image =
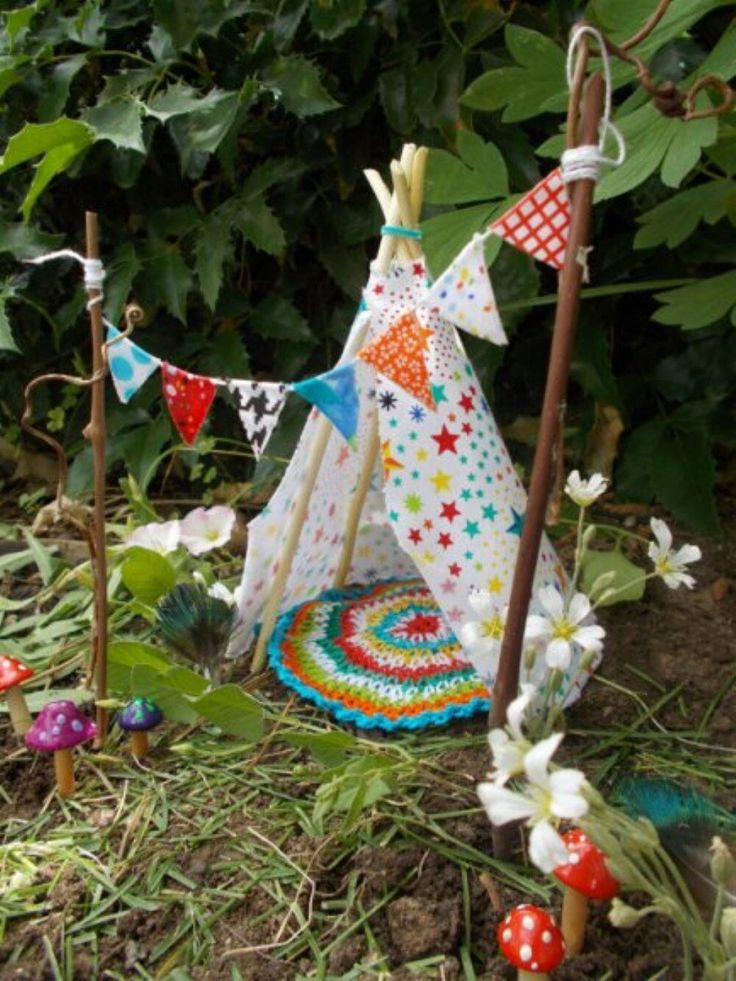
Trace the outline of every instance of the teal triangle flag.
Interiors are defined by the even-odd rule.
[[[350,362],[323,374],[293,384],[292,388],[302,397],[320,410],[334,425],[349,443],[353,438],[357,430],[359,413],[359,400],[355,380],[354,364]]]
[[[116,341],[120,336],[120,332],[112,325],[107,325],[107,358],[112,380],[120,401],[126,403],[160,365],[160,361],[126,338]]]

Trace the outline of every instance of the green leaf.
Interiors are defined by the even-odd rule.
[[[71,84],[74,78],[87,63],[88,54],[80,54],[69,58],[56,65],[50,75],[45,79],[44,92],[38,106],[38,117],[41,122],[53,121],[63,113],[68,97]]]
[[[669,119],[660,114],[651,104],[647,103],[643,106],[621,120],[615,121],[624,138],[627,149],[627,157],[623,164],[605,174],[596,190],[596,201],[603,200],[620,195],[638,186],[657,170],[665,155],[673,137],[673,127],[679,124],[677,120]]]
[[[565,56],[560,47],[544,35],[530,29],[507,23],[505,34],[506,46],[521,67],[512,67],[492,69],[473,81],[462,95],[460,101],[469,108],[490,111],[505,108],[502,118],[504,122],[515,122],[536,116],[545,111],[561,111],[566,107],[567,93],[565,73]]]
[[[18,69],[29,61],[28,56],[0,56],[0,97],[2,97],[7,90],[23,78],[23,74]]]
[[[191,112],[173,117],[169,124],[169,130],[179,152],[183,173],[199,175],[208,157],[218,149],[236,119],[240,103],[239,93],[230,93],[219,100],[218,104],[196,112]]]
[[[245,239],[251,242],[255,247],[272,255],[281,256],[286,248],[286,239],[282,228],[278,220],[263,199],[252,199],[242,205],[238,212],[235,224]]]
[[[21,205],[21,210],[24,220],[28,221],[33,207],[36,201],[49,182],[59,173],[66,171],[79,155],[78,149],[72,144],[65,144],[47,152],[37,167],[31,184]]]
[[[186,667],[176,665],[167,669],[164,675],[164,680],[167,685],[185,695],[196,696],[202,695],[208,689],[208,683],[206,679],[194,671]]]
[[[136,546],[127,550],[122,565],[122,578],[126,587],[135,598],[151,606],[172,589],[176,583],[176,570],[166,557],[149,549]]]
[[[225,684],[203,695],[192,702],[198,713],[227,733],[245,738],[250,741],[257,741],[263,734],[264,728],[263,711],[259,703],[234,684]]]
[[[501,154],[493,144],[486,143],[478,135],[468,131],[461,131],[458,140],[458,148],[462,160],[445,150],[431,149],[428,157],[425,196],[428,202],[442,204],[458,204],[504,197],[508,194],[508,180],[506,167]]]
[[[165,308],[182,323],[186,323],[186,302],[188,294],[192,286],[192,276],[190,271],[177,248],[172,247],[151,257],[146,266],[147,274],[156,290]]]
[[[170,660],[164,652],[150,644],[138,641],[114,641],[108,647],[108,682],[111,690],[127,693],[131,692],[131,670],[136,665],[146,665],[155,669],[159,672],[167,670],[171,664]]]
[[[10,322],[7,314],[6,305],[7,301],[12,294],[6,291],[0,291],[0,351],[10,351],[16,353],[21,353],[13,336]]]
[[[612,579],[604,589],[616,590],[616,594],[608,598],[599,601],[599,606],[607,606],[625,602],[638,601],[643,596],[645,589],[645,574],[641,568],[633,563],[621,552],[617,550],[605,551],[587,550],[582,563],[581,589],[594,599],[598,598],[591,591],[597,579],[607,573],[615,573]]]
[[[310,11],[310,18],[313,29],[322,39],[331,40],[339,36],[359,22],[366,8],[366,0],[312,0]]]
[[[274,91],[277,98],[287,111],[302,118],[326,112],[339,107],[341,105],[331,97],[322,84],[319,71],[315,65],[304,57],[296,56],[282,56],[274,60],[263,72],[263,79]]]
[[[0,253],[10,253],[17,261],[24,261],[60,247],[64,240],[64,236],[48,234],[35,227],[22,222],[7,223],[0,223]]]
[[[702,221],[711,226],[736,207],[736,182],[729,180],[712,180],[687,189],[669,198],[636,219],[642,226],[635,237],[634,244],[635,249],[651,248],[665,244],[671,250],[687,239]]]
[[[37,2],[21,7],[17,9],[3,12],[4,16],[4,27],[9,43],[10,49],[14,46],[19,34],[28,30],[33,18],[41,9],[47,5],[48,0],[37,0]]]
[[[283,736],[284,740],[293,746],[307,748],[318,762],[327,767],[333,767],[337,766],[345,761],[350,750],[357,746],[355,737],[345,732],[335,731],[320,733],[288,733]]]
[[[53,687],[44,689],[31,691],[24,689],[25,698],[29,711],[33,714],[39,713],[48,703],[58,700],[66,700],[71,701],[78,705],[82,705],[91,702],[94,696],[90,691],[78,688],[66,688]],[[0,713],[8,713],[7,700],[1,699],[0,704]]]
[[[146,114],[164,122],[177,116],[211,109],[231,100],[233,93],[218,88],[214,88],[204,95],[198,90],[180,81],[169,86],[164,90],[156,94],[144,108]]]
[[[136,253],[134,243],[128,240],[118,246],[106,267],[104,298],[104,308],[107,318],[113,322],[117,322],[122,314],[136,276],[142,270],[142,264]]]
[[[30,550],[44,586],[49,585],[54,577],[57,564],[48,548],[40,541],[35,537],[29,529],[22,528],[23,535]]]
[[[188,698],[169,683],[167,671],[161,672],[154,666],[140,663],[133,666],[130,677],[131,694],[135,697],[141,696],[149,698],[160,708],[167,720],[191,725],[197,721],[198,715]]]
[[[701,157],[703,148],[714,144],[717,140],[718,124],[716,117],[689,121],[671,120],[671,139],[664,158],[661,171],[661,178],[664,184],[673,187],[678,187],[684,178],[698,163]]]
[[[655,294],[654,298],[663,305],[653,314],[652,319],[660,323],[680,326],[685,330],[692,330],[704,327],[719,320],[731,311],[732,323],[735,319],[736,299],[736,271],[731,271],[671,290]]]
[[[83,120],[94,128],[96,140],[107,140],[119,148],[132,150],[142,153],[146,152],[143,140],[141,116],[143,111],[140,103],[128,98],[122,98],[102,103],[87,110],[82,116]]]
[[[302,343],[315,344],[316,340],[307,322],[300,312],[290,300],[283,296],[273,295],[265,298],[258,304],[251,314],[250,323],[251,328],[264,338],[282,339]]]
[[[433,217],[421,223],[423,247],[428,264],[433,276],[437,277],[447,267],[475,233],[487,226],[495,212],[492,205],[484,204],[453,211]]]
[[[715,469],[708,437],[704,428],[687,431],[669,426],[663,432],[656,448],[656,455],[652,463],[651,480],[656,496],[678,519],[707,534],[715,535],[719,534],[719,521],[713,491],[715,479]]]
[[[12,168],[33,158],[64,147],[76,149],[75,156],[92,143],[95,136],[94,129],[82,122],[62,117],[52,123],[27,123],[20,131],[10,138],[4,154],[0,159],[0,174],[4,173]]]
[[[195,271],[199,281],[201,292],[210,310],[215,309],[222,284],[225,259],[232,254],[231,226],[216,211],[204,218],[197,233]]]

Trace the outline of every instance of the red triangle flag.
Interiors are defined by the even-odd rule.
[[[402,315],[365,347],[358,352],[358,357],[374,366],[377,371],[407,391],[430,408],[435,406],[429,383],[429,373],[425,356],[428,346],[428,338],[432,332],[424,328],[414,312],[408,312]]]
[[[173,422],[187,445],[193,444],[201,427],[209,412],[217,387],[211,379],[184,371],[162,361],[162,372],[163,390]]]
[[[562,269],[569,234],[570,218],[570,204],[561,171],[558,167],[549,174],[498,220],[490,226],[490,230],[520,250],[557,269]]]

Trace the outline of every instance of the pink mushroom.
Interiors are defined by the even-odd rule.
[[[513,966],[518,969],[517,981],[540,981],[548,978],[548,973],[561,963],[565,955],[565,944],[560,930],[551,914],[530,904],[522,904],[511,911],[500,923],[497,930],[497,939],[502,953]]]
[[[28,747],[43,752],[53,752],[58,793],[63,797],[69,797],[74,793],[75,785],[72,749],[81,743],[92,739],[96,734],[96,726],[88,720],[75,704],[69,700],[57,700],[49,703],[42,709],[24,738]]]
[[[609,900],[617,894],[621,885],[608,869],[605,856],[580,828],[573,828],[562,836],[568,852],[568,862],[554,869],[553,874],[565,886],[561,918],[562,931],[569,954],[579,954],[583,948],[588,912],[589,900]]]

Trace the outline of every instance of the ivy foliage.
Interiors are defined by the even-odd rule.
[[[79,271],[70,265],[30,269],[23,261],[62,244],[79,247],[84,208],[99,211],[107,271],[105,313],[114,322],[131,296],[143,305],[148,319],[137,338],[152,353],[201,373],[292,379],[332,363],[354,314],[381,218],[361,175],[365,166],[382,166],[406,139],[431,145],[423,229],[430,268],[437,274],[469,238],[549,170],[564,144],[565,40],[573,21],[583,14],[619,41],[639,28],[656,2],[558,0],[544,5],[500,0],[212,0],[204,5],[191,0],[38,0],[6,10],[0,48],[0,384],[0,410],[11,438],[28,378],[39,370],[90,370]],[[634,84],[629,66],[614,65],[615,121],[627,140],[627,161],[598,185],[591,286],[586,292],[575,359],[570,421],[580,452],[593,435],[600,406],[615,407],[626,426],[616,474],[619,490],[637,499],[659,501],[693,526],[717,532],[713,487],[720,463],[735,444],[731,415],[736,387],[736,285],[732,234],[736,215],[736,115],[685,123],[660,116]],[[471,352],[502,419],[537,411],[556,286],[553,274],[494,240],[487,249],[496,293],[514,340],[506,352],[473,343]],[[662,78],[684,86],[710,72],[730,79],[736,72],[736,24],[732,4],[710,0],[674,0],[661,23],[637,51]],[[175,439],[154,377],[126,408],[109,403],[109,465],[127,470],[144,492]],[[89,454],[81,437],[86,409],[79,391],[59,397],[52,391],[39,395],[35,412],[58,430],[74,458],[71,490],[81,491],[89,483]],[[192,479],[240,479],[250,471],[215,454],[207,438],[187,458]],[[235,413],[219,399],[209,432],[239,438]],[[301,418],[292,406],[271,448],[286,455]]]

